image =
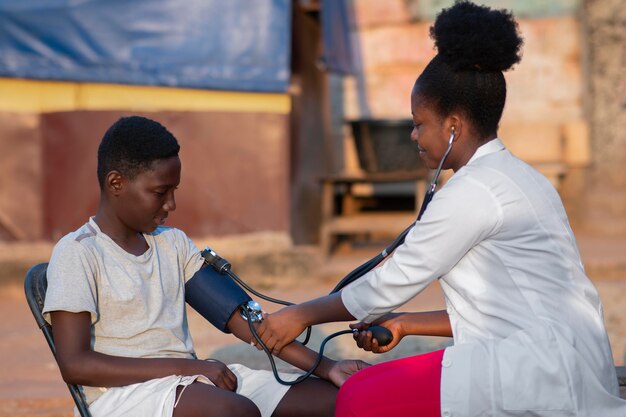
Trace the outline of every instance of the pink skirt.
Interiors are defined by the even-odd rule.
[[[348,379],[341,387],[337,399],[335,417],[413,416],[428,417],[441,417],[440,402],[441,365],[444,349],[429,353],[382,363],[363,369]]]

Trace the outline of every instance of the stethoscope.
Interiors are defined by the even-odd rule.
[[[433,176],[422,203],[416,222],[407,227],[395,240],[375,256],[350,272],[334,287],[330,294],[336,293],[349,284],[358,279],[377,266],[399,247],[404,241],[409,232],[421,218],[431,200],[432,200],[443,165],[451,150],[455,137],[455,130],[453,126],[447,147]],[[271,352],[258,335],[254,324],[263,321],[263,313],[257,301],[250,301],[240,306],[241,316],[247,321],[250,331],[257,343],[267,355],[275,378],[280,384],[290,386],[300,383],[313,374],[321,362],[324,349],[328,341],[340,335],[358,333],[357,329],[344,330],[336,332],[324,338],[320,345],[318,355],[312,367],[304,374],[292,381],[285,381],[279,377],[274,358]],[[209,249],[210,256],[204,260],[218,272],[229,276],[243,288],[258,297],[270,302],[287,306],[293,305],[293,303],[273,298],[258,292],[248,285],[231,270],[231,264]],[[392,342],[392,336],[389,330],[381,326],[372,326],[367,329],[372,332],[373,338],[377,339],[379,346],[384,346]],[[306,328],[305,340],[301,344],[306,345],[310,339],[311,327]]]

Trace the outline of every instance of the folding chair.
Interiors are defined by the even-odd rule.
[[[56,355],[56,349],[54,343],[51,326],[44,318],[42,312],[44,305],[47,287],[47,281],[46,272],[48,263],[42,263],[32,267],[27,273],[24,285],[26,298],[29,306],[38,326],[42,331],[49,346],[53,354]],[[73,384],[67,384],[69,390],[79,412],[82,417],[91,417],[87,404],[79,385]]]

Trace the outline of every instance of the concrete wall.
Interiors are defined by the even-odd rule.
[[[586,0],[584,9],[586,40],[589,49],[588,64],[588,83],[590,100],[586,109],[591,121],[592,143],[592,163],[586,179],[585,187],[581,191],[585,196],[582,206],[582,222],[585,229],[592,233],[603,235],[626,236],[626,5],[623,0]]]
[[[42,158],[41,133],[39,129],[39,115],[8,112],[0,112],[0,240],[29,240],[41,238],[43,231],[42,203],[43,199],[42,194],[43,168],[40,162]]]
[[[290,236],[289,121],[290,97],[283,95],[190,91],[163,88],[76,84],[0,79],[0,241],[55,239],[78,227],[94,214],[99,202],[99,190],[96,177],[97,147],[106,129],[121,116],[133,114],[145,115],[164,124],[180,141],[183,166],[182,180],[177,195],[177,209],[167,223],[182,228],[190,235],[200,237],[262,232],[274,232]]]
[[[244,114],[212,112],[134,112],[154,119],[165,125],[177,138],[181,146],[180,158],[183,164],[181,183],[177,192],[177,209],[168,220],[168,224],[182,229],[192,236],[214,236],[265,231],[288,232],[289,225],[287,116],[249,113]],[[130,114],[123,111],[47,113],[41,116],[41,133],[43,145],[43,201],[44,237],[55,239],[83,224],[89,216],[94,214],[99,201],[99,190],[96,179],[96,155],[99,142],[106,129],[121,116]]]

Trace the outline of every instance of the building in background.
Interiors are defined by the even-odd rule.
[[[563,199],[572,224],[577,232],[601,236],[626,237],[626,11],[623,0],[474,0],[479,4],[512,10],[518,21],[524,41],[522,62],[505,74],[508,84],[508,96],[499,134],[514,153],[540,170],[556,185]],[[343,83],[343,110],[345,119],[375,118],[373,119],[409,118],[409,93],[416,77],[436,52],[429,36],[429,27],[440,10],[453,4],[453,0],[352,0],[351,4],[354,17],[351,29],[356,72],[354,77],[346,77]],[[359,165],[349,132],[345,137],[345,169],[359,171]]]
[[[194,236],[220,235],[269,231],[300,236],[300,240],[315,240],[315,236],[299,233],[298,224],[309,224],[299,213],[318,213],[319,199],[315,201],[315,190],[302,179],[311,165],[323,167],[324,132],[320,102],[324,100],[322,73],[318,68],[321,38],[319,4],[286,0],[259,1],[233,0],[182,1],[170,0],[101,1],[0,1],[0,197],[0,240],[56,239],[82,224],[97,208],[99,197],[96,179],[96,148],[104,132],[121,115],[139,114],[156,119],[169,128],[181,142],[184,167],[176,211],[170,222]],[[326,64],[342,63],[329,56]]]
[[[320,175],[361,172],[347,121],[358,119],[408,119],[409,95],[415,78],[435,52],[427,30],[438,11],[452,0],[197,0],[75,1],[65,0],[0,0],[0,240],[55,239],[79,226],[96,210],[98,199],[95,165],[96,148],[106,128],[121,115],[141,114],[163,122],[182,142],[183,177],[171,223],[196,237],[271,231],[289,236],[296,243],[317,242],[320,224]],[[479,3],[515,11],[525,41],[523,61],[507,76],[510,91],[500,134],[514,152],[544,172],[558,186],[575,228],[600,235],[626,235],[626,76],[626,16],[620,0],[484,0]]]

